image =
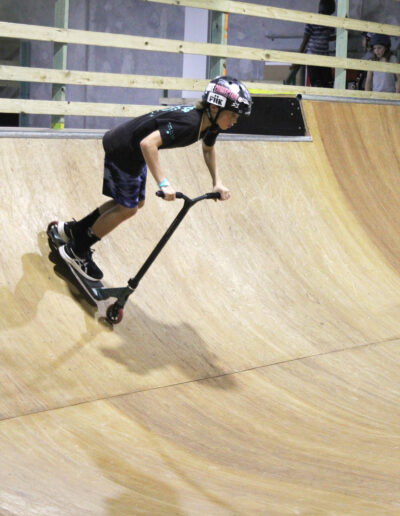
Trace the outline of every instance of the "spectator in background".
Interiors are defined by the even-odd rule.
[[[374,55],[370,41],[373,34],[368,32],[362,32],[362,43],[364,54],[361,60],[368,60],[372,59]],[[367,71],[361,71],[357,73],[357,77],[355,83],[355,89],[361,90],[365,90],[365,86]]]
[[[400,74],[395,74],[384,72],[368,71],[365,84],[365,90],[368,91],[385,92],[400,93]],[[373,57],[370,59],[374,61],[384,62],[397,63],[397,58],[391,51],[391,40],[389,36],[380,34],[372,34],[370,41],[373,52]]]
[[[374,56],[373,51],[371,44],[371,38],[373,34],[369,32],[363,32],[362,35],[362,44],[364,52],[365,52],[362,58],[364,60],[368,60],[372,58]]]
[[[305,28],[303,40],[299,49],[299,53],[304,53],[319,55],[329,55],[329,42],[335,39],[335,28],[318,25],[307,24]],[[332,68],[315,66],[307,66],[311,86],[320,87],[332,87],[333,83]],[[318,14],[331,15],[335,12],[336,4],[335,0],[320,0],[319,5]]]

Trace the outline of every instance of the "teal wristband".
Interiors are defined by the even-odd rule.
[[[166,187],[170,185],[169,181],[165,178],[158,184],[159,188],[161,188]]]

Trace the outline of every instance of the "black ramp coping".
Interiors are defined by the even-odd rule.
[[[299,99],[295,97],[253,97],[253,107],[250,117],[240,116],[238,123],[232,128],[227,131],[228,134],[240,134],[276,136],[306,136],[306,129]]]

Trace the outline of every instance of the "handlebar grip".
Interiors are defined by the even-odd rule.
[[[210,192],[212,193],[207,193],[206,196],[208,199],[219,199],[221,198],[221,194],[218,192]]]
[[[164,198],[165,196],[164,192],[160,190],[158,191],[156,191],[156,196],[161,197],[159,198]],[[184,198],[184,195],[180,192],[176,192],[176,198]]]

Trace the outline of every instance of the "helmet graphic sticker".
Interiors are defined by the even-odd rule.
[[[219,85],[221,84],[216,84],[214,87],[213,91],[219,93],[225,97],[231,100],[238,100],[239,96],[238,92],[239,90],[238,86],[235,84],[232,85],[232,89],[227,89],[229,88]],[[238,91],[233,91],[233,90],[237,90]]]
[[[221,95],[211,92],[209,92],[207,96],[207,102],[215,105],[222,108],[225,107],[227,99]]]

